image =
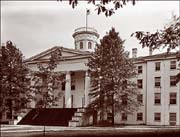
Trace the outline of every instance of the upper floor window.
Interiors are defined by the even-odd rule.
[[[160,71],[160,62],[156,62],[155,65],[155,71]]]
[[[176,69],[176,61],[170,61],[170,69]]]
[[[142,79],[138,79],[137,82],[138,89],[139,88],[143,88],[143,80]]]
[[[170,99],[169,97],[170,101],[169,99],[170,103],[171,104],[176,104],[176,93],[170,93]]]
[[[88,49],[92,49],[92,43],[90,42],[88,42]]]
[[[155,77],[155,87],[160,87],[161,85],[161,77]]]
[[[137,97],[137,101],[141,103],[143,103],[143,95],[141,94],[140,93]]]
[[[170,86],[176,86],[176,76],[170,76]]]
[[[137,121],[142,121],[143,119],[143,113],[137,113]]]
[[[142,66],[138,66],[138,72],[139,74],[143,72]]]
[[[161,113],[154,113],[154,121],[156,121],[160,122],[161,120]]]
[[[127,94],[123,95],[122,96],[122,105],[127,105]]]
[[[83,49],[83,42],[80,42],[80,49]]]
[[[155,93],[154,102],[154,104],[161,104],[161,94],[159,93]]]

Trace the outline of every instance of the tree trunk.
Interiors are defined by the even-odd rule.
[[[112,101],[112,127],[114,124],[114,94],[112,94],[112,99],[111,97]]]

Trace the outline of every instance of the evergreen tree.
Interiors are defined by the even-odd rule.
[[[18,112],[24,107],[26,107],[26,104],[32,99],[31,96],[29,88],[30,80],[27,76],[29,72],[26,66],[23,62],[23,56],[20,50],[15,47],[11,41],[7,41],[5,46],[1,46],[0,49],[0,111],[1,117],[4,112],[9,112],[8,115],[9,119],[13,119],[13,116]]]
[[[100,40],[100,44],[97,44],[95,51],[92,55],[92,58],[90,59],[88,64],[90,76],[92,77],[91,85],[92,85],[89,95],[91,99],[91,101],[88,107],[92,110],[96,110],[101,113],[100,114],[100,121],[104,121],[105,117],[104,116],[108,113],[112,114],[112,124],[114,124],[114,117],[116,113],[116,112],[120,112],[131,113],[135,111],[138,108],[139,104],[137,101],[137,94],[136,85],[132,80],[136,75],[136,71],[131,59],[128,58],[127,52],[124,51],[124,49],[123,45],[124,41],[120,38],[114,28],[112,28],[107,35],[103,37],[104,38]]]

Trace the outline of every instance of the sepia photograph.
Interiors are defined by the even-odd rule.
[[[153,137],[180,137],[180,0],[159,1],[147,0],[31,0],[24,0],[20,1],[12,0],[1,0],[1,23],[0,56],[0,137]]]

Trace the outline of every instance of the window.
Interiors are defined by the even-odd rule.
[[[137,121],[142,121],[143,119],[143,113],[137,113]]]
[[[155,77],[155,87],[160,87],[161,85],[161,77]]]
[[[88,49],[92,49],[92,43],[90,42],[88,42]]]
[[[161,104],[161,94],[159,93],[155,93],[154,104]]]
[[[170,76],[170,86],[176,86],[176,76]]]
[[[21,108],[27,108],[27,103],[26,102],[22,102],[21,104]]]
[[[17,120],[18,118],[18,116],[14,116],[14,119]]]
[[[71,77],[75,76],[75,72],[71,72]]]
[[[126,113],[122,113],[122,115],[121,119],[123,120],[127,120],[127,114]]]
[[[122,95],[122,105],[127,105],[127,95]]]
[[[137,84],[138,88],[143,88],[143,81],[144,80],[140,79],[138,81],[137,79]]]
[[[75,90],[75,80],[73,78],[71,81],[71,90]]]
[[[143,72],[142,67],[143,66],[138,66],[138,74],[141,74]]]
[[[10,112],[6,112],[6,119],[11,119],[12,117]]]
[[[170,104],[176,104],[176,93],[170,93]]]
[[[169,113],[169,117],[170,125],[176,125],[176,113]]]
[[[61,89],[63,92],[65,89],[65,82],[62,82]]]
[[[80,49],[83,49],[83,42],[80,42]]]
[[[154,113],[154,121],[160,122],[161,120],[161,113],[157,112],[159,113]]]
[[[137,97],[137,101],[141,103],[143,103],[143,95],[141,94],[140,93]]]
[[[124,91],[127,87],[127,80],[123,80],[122,84],[122,88]]]
[[[176,61],[170,61],[170,69],[176,69]]]
[[[160,71],[160,62],[156,62],[155,65],[155,71]]]

